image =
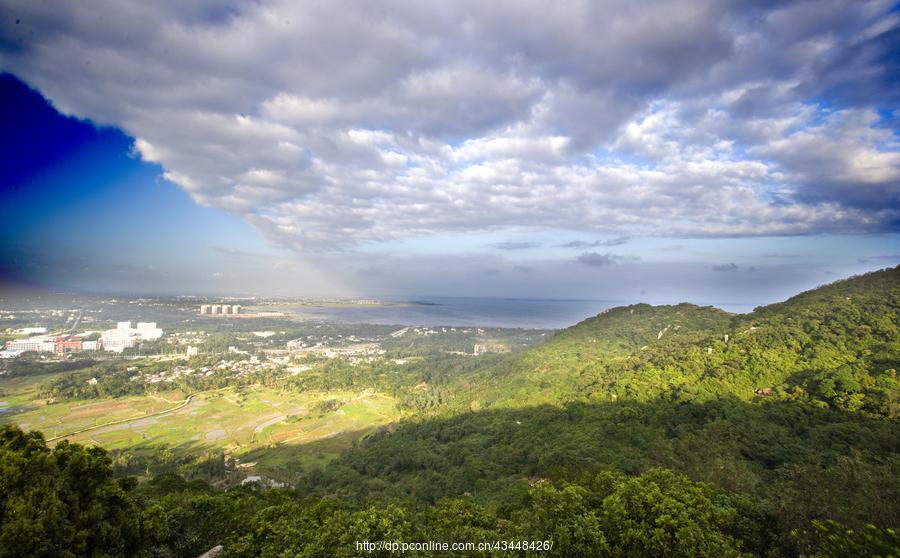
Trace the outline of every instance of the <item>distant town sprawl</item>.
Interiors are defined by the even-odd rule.
[[[120,321],[116,328],[98,332],[85,332],[74,334],[61,333],[48,335],[46,327],[31,327],[23,328],[17,333],[36,336],[23,339],[10,340],[5,343],[5,350],[0,351],[0,358],[14,358],[26,352],[52,353],[59,355],[83,352],[103,351],[122,353],[125,349],[138,347],[142,341],[150,341],[160,339],[163,335],[163,330],[157,327],[157,322],[137,322],[136,327],[132,327],[132,321]],[[199,306],[200,315],[239,315],[242,307],[236,304],[208,304]]]
[[[87,332],[75,334],[44,335],[8,341],[5,346],[5,350],[0,352],[0,356],[7,358],[13,358],[28,351],[51,353],[62,355],[72,353],[95,351],[103,350],[111,352],[121,353],[127,348],[133,348],[137,346],[143,341],[160,339],[164,333],[155,322],[138,322],[136,327],[132,327],[132,322],[128,321],[117,322],[117,327],[100,332]],[[22,333],[46,333],[46,328],[25,328]]]
[[[0,329],[0,376],[8,374],[21,363],[44,363],[81,360],[100,361],[147,358],[158,359],[205,357],[229,354],[256,357],[262,361],[285,357],[297,366],[311,365],[309,361],[338,359],[350,366],[387,362],[402,365],[430,355],[474,356],[486,353],[515,351],[543,338],[547,330],[510,329],[463,326],[385,325],[328,321],[329,315],[315,314],[317,309],[344,308],[378,301],[285,299],[201,300],[197,297],[145,298],[91,296],[50,293],[12,299],[0,298],[0,323],[10,326]]]

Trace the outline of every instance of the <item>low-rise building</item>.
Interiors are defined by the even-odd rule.
[[[82,340],[80,337],[70,336],[57,336],[55,344],[55,352],[59,355],[82,352]]]
[[[26,352],[28,351],[41,352],[56,352],[56,339],[47,337],[31,337],[31,338],[7,341],[6,346],[6,350]]]
[[[103,332],[101,339],[103,348],[106,351],[121,353],[127,348],[134,348],[138,343],[140,338],[128,331],[117,328]]]

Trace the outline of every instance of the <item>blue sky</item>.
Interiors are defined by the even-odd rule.
[[[8,245],[1,258],[5,275],[64,288],[127,290],[137,277],[139,289],[155,290],[151,278],[162,272],[172,275],[208,275],[221,266],[222,254],[218,247],[247,252],[271,252],[253,228],[237,217],[194,203],[184,191],[162,178],[160,166],[143,162],[132,153],[133,139],[112,127],[97,128],[90,122],[60,115],[43,97],[10,74],[0,75],[0,115],[7,131],[0,157],[4,174],[4,190],[0,202],[4,217],[0,225],[0,232]],[[164,277],[158,287],[168,290]]]
[[[552,15],[529,2],[443,6],[401,1],[377,12],[365,2],[342,6],[280,1],[193,4],[108,1],[99,20],[74,6],[11,1],[0,23],[0,116],[3,120],[1,232],[7,247],[0,256],[3,281],[100,292],[403,296],[512,296],[759,304],[854,273],[896,265],[900,259],[900,142],[897,131],[899,15],[892,5],[880,1],[764,4],[663,0],[647,11],[628,2],[566,3]]]

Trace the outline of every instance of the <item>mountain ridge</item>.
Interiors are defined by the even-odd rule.
[[[467,384],[482,383],[475,409],[497,404],[560,402],[598,398],[609,400],[632,397],[645,400],[678,390],[683,396],[704,397],[734,395],[746,400],[799,393],[797,388],[816,391],[823,383],[814,372],[838,372],[845,399],[822,392],[820,401],[832,404],[860,404],[858,393],[888,382],[890,387],[881,386],[882,392],[896,390],[897,359],[888,355],[896,353],[900,330],[897,325],[900,310],[900,266],[831,283],[746,314],[733,314],[708,306],[703,307],[686,303],[664,306],[640,304],[609,309],[555,334],[552,338],[524,352],[499,370],[500,383],[490,376],[494,369]],[[898,409],[894,400],[882,402],[885,408],[868,410],[896,416]],[[722,382],[736,382],[723,391]]]

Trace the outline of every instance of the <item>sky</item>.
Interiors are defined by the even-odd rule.
[[[0,0],[0,235],[0,282],[85,291],[145,294],[249,294],[301,296],[483,296],[757,305],[839,278],[900,263],[900,10],[880,0],[759,2],[714,0],[545,2],[315,1],[155,2],[100,0],[62,3]]]

